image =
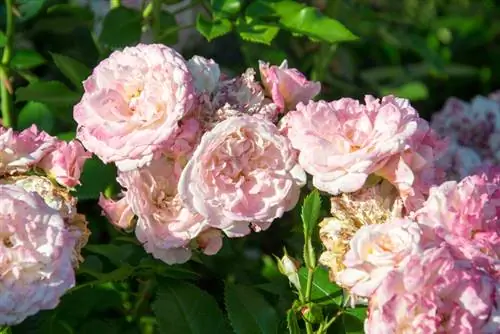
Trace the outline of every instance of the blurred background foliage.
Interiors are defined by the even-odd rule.
[[[34,123],[51,134],[64,139],[73,139],[76,126],[72,118],[72,106],[79,101],[83,91],[82,82],[96,64],[114,50],[141,42],[157,42],[175,46],[187,59],[195,54],[215,59],[228,74],[237,75],[249,67],[257,68],[259,59],[279,65],[284,59],[311,78],[322,82],[321,98],[361,97],[365,94],[383,95],[391,93],[410,99],[427,120],[451,95],[466,99],[500,89],[500,48],[500,9],[493,0],[319,0],[303,1],[281,0],[196,0],[189,1],[159,0],[141,2],[135,6],[126,6],[132,0],[110,1],[16,0],[13,4],[15,29],[12,37],[4,28],[0,34],[0,48],[12,50],[11,59],[2,62],[2,90],[12,93],[13,126],[22,129]],[[79,209],[87,215],[92,233],[78,277],[80,285],[67,295],[56,310],[43,312],[13,329],[15,333],[152,333],[159,328],[165,333],[210,333],[216,321],[209,320],[187,330],[182,328],[201,315],[177,314],[185,302],[209,305],[214,301],[228,314],[236,333],[251,333],[256,326],[269,332],[283,332],[286,327],[285,315],[294,298],[286,278],[279,273],[273,255],[281,256],[285,245],[291,255],[300,256],[303,243],[298,207],[266,231],[241,239],[226,240],[218,256],[209,257],[198,254],[186,265],[167,266],[147,256],[131,236],[117,231],[106,222],[96,204],[99,193],[116,194],[115,169],[92,158],[85,166],[82,183],[75,193],[80,198]],[[325,271],[316,276],[313,294],[320,298],[339,293],[330,289]],[[362,311],[344,315],[348,318],[346,333],[362,332]],[[13,1],[7,0],[0,10],[0,25],[6,27],[6,5]],[[218,333],[229,332],[228,320],[220,320]],[[325,305],[324,312],[333,312],[338,304]],[[246,312],[236,303],[243,299],[250,310]],[[207,319],[224,319],[215,311]],[[253,318],[252,310],[260,309],[261,317]],[[331,332],[339,332],[334,325]]]

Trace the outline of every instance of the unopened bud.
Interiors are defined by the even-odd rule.
[[[284,256],[278,260],[278,267],[279,271],[289,279],[290,283],[294,285],[297,290],[301,290],[300,283],[298,273],[299,264],[297,260],[294,259],[287,254],[286,250],[284,250]]]

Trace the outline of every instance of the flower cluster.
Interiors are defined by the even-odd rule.
[[[290,141],[276,126],[279,116],[296,107],[296,103],[308,101],[318,94],[321,85],[309,81],[297,70],[288,68],[286,61],[280,67],[262,63],[260,73],[263,84],[255,80],[256,71],[249,69],[239,76],[230,77],[223,73],[216,62],[199,56],[186,60],[173,49],[157,44],[140,44],[114,53],[95,68],[92,75],[84,82],[85,93],[74,109],[74,117],[78,124],[78,137],[86,148],[106,163],[113,162],[118,168],[118,181],[123,190],[117,199],[100,197],[99,204],[114,226],[127,230],[133,230],[147,252],[169,264],[186,262],[196,247],[209,255],[216,253],[222,246],[222,235],[241,237],[251,232],[267,229],[273,221],[295,206],[299,198],[300,189],[305,183],[305,173],[297,161],[297,155]]]
[[[0,266],[2,270],[0,281],[0,324],[12,325],[22,322],[25,318],[41,310],[55,308],[61,296],[76,283],[74,270],[81,260],[80,250],[86,244],[89,234],[85,217],[76,212],[76,198],[71,196],[70,190],[79,183],[80,174],[84,163],[90,156],[78,141],[62,142],[33,126],[19,133],[0,126]]]
[[[432,116],[432,127],[441,134],[448,137],[449,147],[439,163],[446,168],[450,178],[457,180],[477,172],[477,168],[485,164],[500,164],[500,103],[496,92],[488,97],[478,96],[468,103],[453,97],[447,100],[442,110]]]
[[[371,195],[370,201],[358,196],[343,200],[344,207],[332,206],[332,213],[338,217],[340,212],[350,219],[329,218],[322,223],[321,234],[327,250],[319,260],[331,268],[332,278],[350,293],[354,302],[368,301],[369,308],[365,328],[366,333],[450,333],[497,333],[500,325],[500,245],[500,170],[492,168],[481,174],[467,177],[459,182],[449,181],[431,188],[429,196],[421,208],[402,218],[397,211],[397,202],[381,202],[380,189]],[[349,209],[356,209],[358,216],[362,213],[371,218],[357,218]],[[364,205],[365,211],[357,210]]]
[[[398,190],[407,210],[414,210],[422,203],[431,185],[440,183],[443,174],[435,163],[445,144],[438,137],[407,100],[390,96],[377,99],[371,96],[366,96],[364,105],[353,99],[345,98],[330,102],[321,101],[298,104],[295,110],[287,114],[282,120],[283,130],[291,140],[293,146],[299,153],[299,163],[313,178],[313,185],[320,190],[334,195],[356,192],[364,186],[370,176],[379,176],[393,184]]]

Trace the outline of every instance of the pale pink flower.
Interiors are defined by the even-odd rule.
[[[137,238],[143,245],[146,251],[155,257],[169,264],[186,262],[191,256],[190,242],[197,237],[200,233],[209,228],[204,217],[190,211],[185,207],[177,193],[177,186],[180,172],[183,168],[176,165],[176,161],[162,157],[153,161],[149,166],[128,172],[120,172],[118,179],[119,183],[126,189],[125,198],[132,211],[137,217],[135,231]]]
[[[216,125],[211,131],[204,134],[199,145],[182,173],[178,188],[180,196],[188,208],[206,218],[211,226],[222,229],[230,236],[243,236],[250,232],[250,225],[257,231],[268,228],[272,221],[294,207],[298,200],[301,186],[305,185],[305,173],[297,163],[295,155],[288,139],[280,134],[275,126],[268,121],[249,116],[241,116],[228,119]]]
[[[379,172],[390,159],[399,156],[414,145],[414,138],[426,124],[406,100],[388,96],[380,100],[366,95],[364,105],[353,99],[345,98],[331,102],[311,102],[306,105],[299,103],[297,110],[289,112],[283,119],[283,129],[292,142],[293,147],[299,151],[299,163],[313,178],[313,183],[316,188],[334,195],[344,192],[353,192],[361,189],[370,174]],[[397,170],[397,183],[413,184],[415,176],[409,166]]]
[[[294,109],[299,102],[306,103],[317,95],[318,95],[321,89],[321,85],[319,82],[309,81],[301,72],[294,68],[288,68],[288,64],[285,59],[279,67],[274,65],[271,66],[267,63],[260,61],[259,64],[259,68],[262,81],[268,95],[272,97],[274,103],[279,107],[281,111],[290,110]]]
[[[394,219],[386,223],[374,225],[366,225],[361,227],[356,233],[349,243],[350,249],[346,254],[344,260],[345,269],[339,272],[336,276],[336,280],[338,284],[348,289],[350,293],[363,297],[369,297],[392,270],[398,269],[407,260],[410,255],[420,253],[421,249],[420,244],[420,240],[422,232],[417,223],[407,219]]]
[[[52,137],[43,131],[39,131],[34,124],[30,128],[26,129],[21,132],[17,133],[11,129],[0,127],[0,175],[5,174],[11,174],[19,172],[25,172],[31,167],[42,159],[46,155],[55,148],[57,142],[56,138]]]
[[[214,255],[221,249],[223,244],[221,231],[217,229],[212,228],[208,228],[202,232],[197,236],[196,240],[198,247],[202,250],[204,254],[209,255]]]
[[[140,44],[134,47],[127,47],[122,51],[116,51],[103,61],[94,69],[93,73],[84,83],[85,92],[81,101],[74,107],[74,117],[78,125],[77,137],[89,151],[94,153],[105,162],[115,162],[120,170],[127,171],[150,163],[167,142],[172,138],[178,128],[178,122],[193,108],[194,96],[193,79],[182,56],[172,49],[159,44]]]
[[[204,92],[211,94],[217,89],[221,75],[220,69],[218,64],[214,60],[195,55],[187,62],[187,66],[192,75],[194,79],[194,84],[197,91],[201,93]]]
[[[97,204],[103,209],[103,214],[107,217],[111,224],[121,229],[128,230],[132,228],[134,224],[133,218],[135,216],[127,201],[125,197],[115,201],[114,200],[105,198],[101,193]]]
[[[0,323],[4,325],[14,325],[22,322],[25,318],[42,310],[53,309],[58,305],[60,297],[75,284],[75,276],[72,265],[72,256],[76,241],[67,230],[63,219],[57,211],[49,207],[38,194],[26,191],[19,186],[11,185],[0,185],[0,261],[1,275],[0,282]]]
[[[78,141],[73,140],[68,143],[63,141],[57,142],[55,149],[45,156],[37,165],[37,166],[45,171],[49,177],[53,178],[60,184],[71,188],[80,184],[79,180],[85,161],[93,156],[90,152],[86,152],[83,147]]]

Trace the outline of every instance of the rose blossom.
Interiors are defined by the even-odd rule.
[[[21,132],[17,133],[10,128],[8,129],[0,126],[0,176],[5,173],[10,174],[18,172],[25,172],[36,163],[40,161],[44,156],[54,149],[57,140],[46,133],[38,130],[36,126],[32,125],[31,127],[26,129]]]
[[[331,102],[310,102],[306,105],[299,103],[297,110],[289,112],[283,119],[283,129],[292,142],[293,147],[299,151],[299,163],[313,178],[313,184],[320,190],[336,195],[342,192],[353,192],[361,188],[370,174],[380,172],[389,159],[399,155],[411,148],[414,143],[414,136],[427,128],[425,121],[419,118],[417,113],[411,106],[408,100],[387,96],[379,100],[371,96],[365,96],[365,106],[354,99],[346,98]],[[397,181],[413,184],[415,176],[409,167],[397,171]],[[384,169],[385,175],[390,172]]]
[[[267,229],[274,219],[282,216],[284,212],[293,208],[298,201],[300,188],[305,182],[305,173],[296,162],[294,153],[288,139],[281,135],[273,124],[265,120],[249,116],[231,117],[216,125],[211,131],[204,134],[199,145],[182,173],[178,188],[180,196],[188,208],[206,218],[211,226],[222,229],[230,236],[242,236],[250,233],[249,224],[256,230]]]
[[[317,95],[321,89],[321,84],[318,82],[308,81],[306,77],[295,68],[288,68],[288,64],[285,59],[279,67],[274,65],[271,66],[267,63],[260,61],[259,64],[259,68],[262,81],[268,95],[272,97],[274,103],[283,111],[286,109],[294,109],[299,102],[306,103]]]
[[[383,280],[385,279],[389,272],[397,268],[406,260],[409,255],[420,252],[420,240],[422,232],[417,223],[407,219],[395,219],[387,223],[375,225],[365,225],[358,230],[350,242],[350,249],[346,254],[344,260],[345,269],[336,276],[337,283],[346,288],[353,294],[364,297],[369,297]]]
[[[192,75],[194,79],[194,83],[195,87],[198,92],[202,92],[213,93],[216,89],[219,83],[220,78],[221,74],[219,66],[214,60],[195,55],[187,62],[187,66]]]
[[[91,158],[92,154],[90,152],[86,152],[83,147],[78,141],[73,140],[68,143],[61,141],[57,143],[56,148],[43,158],[36,166],[41,168],[51,177],[52,177],[60,184],[71,188],[79,184],[80,184],[79,180],[84,164],[87,159]]]
[[[145,167],[132,171],[119,173],[118,182],[126,189],[125,198],[132,211],[137,217],[135,231],[137,238],[143,245],[146,251],[155,257],[169,264],[186,262],[191,256],[190,242],[209,228],[203,216],[191,212],[185,207],[177,193],[177,186],[181,169],[173,159],[162,157],[153,161],[150,166]],[[218,235],[208,232],[200,238],[201,243],[200,247],[208,247],[207,252],[216,253],[222,244],[213,239]],[[127,226],[130,214],[126,211],[122,211],[118,224]]]
[[[59,213],[45,204],[43,200],[38,194],[25,191],[21,187],[13,185],[0,185],[0,236],[2,240],[0,244],[0,266],[1,270],[0,289],[0,323],[6,325],[12,325],[20,323],[27,317],[36,313],[41,310],[55,308],[59,302],[60,297],[75,284],[75,277],[72,265],[72,255],[76,241],[65,227],[64,221]]]
[[[135,215],[132,210],[128,203],[126,198],[124,197],[116,201],[106,198],[100,193],[98,204],[102,209],[105,216],[109,219],[110,223],[114,225],[119,228],[127,230],[133,228],[133,219]]]
[[[134,47],[127,47],[122,51],[116,51],[103,61],[94,69],[93,73],[84,83],[85,92],[81,101],[74,107],[74,118],[78,124],[77,137],[89,151],[94,153],[105,162],[115,162],[120,170],[130,170],[145,165],[152,161],[155,155],[173,135],[178,127],[178,123],[192,108],[194,97],[193,79],[182,56],[172,49],[159,44],[140,44]]]

